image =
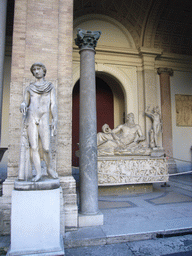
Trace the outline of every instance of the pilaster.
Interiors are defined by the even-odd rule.
[[[140,49],[139,47],[139,53],[142,59],[142,63],[143,81],[143,93],[145,101],[143,105],[145,109],[148,106],[154,107],[160,104],[159,94],[158,91],[160,90],[158,86],[157,76],[155,66],[155,62],[156,58],[162,54],[162,50],[141,47]],[[148,142],[149,140],[149,135],[148,133],[151,128],[151,122],[147,117],[146,122],[146,135]]]
[[[174,75],[173,74],[173,70],[169,68],[158,68],[157,73],[159,74],[160,78],[161,101],[161,110],[163,126],[163,138],[162,136],[163,143],[163,147],[167,156],[173,157],[173,152],[172,133],[172,125],[171,106],[171,101],[170,82],[170,76]]]

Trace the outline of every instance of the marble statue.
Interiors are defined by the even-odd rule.
[[[161,130],[162,125],[161,121],[161,117],[159,107],[154,107],[152,111],[150,111],[150,107],[148,106],[145,111],[145,113],[148,117],[152,119],[153,124],[152,125],[152,130],[154,131],[150,131],[150,145],[152,148],[156,147],[156,149],[158,145],[157,142],[158,136]]]
[[[46,70],[44,64],[40,63],[34,63],[31,67],[30,71],[33,75],[37,81],[31,83],[26,88],[24,95],[24,99],[20,106],[20,110],[23,115],[23,125],[21,143],[20,163],[19,170],[18,180],[27,180],[31,179],[32,182],[40,181],[43,175],[41,167],[41,159],[39,149],[39,143],[41,143],[43,152],[43,157],[47,168],[47,172],[50,177],[54,179],[58,178],[58,175],[52,166],[52,158],[50,146],[50,136],[56,135],[57,121],[57,115],[56,94],[55,89],[52,83],[45,80]],[[31,173],[30,175],[29,165],[31,159],[37,175],[33,178]],[[49,123],[51,115],[52,119],[51,128]]]
[[[142,133],[140,125],[136,124],[135,123],[134,119],[134,115],[133,113],[129,113],[126,119],[126,123],[119,126],[112,130],[110,128],[107,124],[104,124],[102,128],[102,132],[98,133],[97,136],[98,155],[135,155],[133,154],[140,155],[148,155],[150,154],[150,150],[147,145],[145,138]]]

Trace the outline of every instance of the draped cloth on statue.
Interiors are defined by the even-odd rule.
[[[41,94],[50,92],[53,88],[53,84],[51,82],[45,81],[44,83],[40,85],[36,85],[36,83],[30,83],[29,87],[27,88],[31,90],[36,93]]]

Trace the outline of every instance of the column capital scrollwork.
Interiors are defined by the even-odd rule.
[[[170,75],[168,76],[173,76],[173,69],[169,68],[158,68],[157,71],[158,75],[161,75],[163,73],[167,73]]]
[[[87,49],[92,49],[94,50],[97,44],[98,39],[100,38],[101,32],[102,31],[92,31],[88,30],[78,29],[77,32],[77,38],[75,39],[75,43],[79,48],[80,50]]]

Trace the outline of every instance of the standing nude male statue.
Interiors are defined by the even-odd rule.
[[[154,139],[154,144],[156,148],[157,146],[157,142],[158,136],[161,130],[162,125],[161,122],[161,117],[160,113],[159,108],[158,106],[153,108],[153,109],[150,113],[150,107],[148,106],[145,111],[145,113],[148,117],[152,119],[153,123],[153,127]]]
[[[26,118],[25,119],[25,123],[29,145],[31,152],[31,156],[36,172],[36,176],[31,181],[37,182],[42,178],[41,161],[39,151],[39,138],[41,141],[42,147],[48,175],[54,178],[58,178],[58,174],[53,170],[52,165],[52,159],[50,145],[50,131],[49,118],[51,112],[52,118],[52,123],[51,125],[52,135],[56,135],[57,121],[57,113],[56,96],[55,89],[52,83],[45,80],[46,70],[45,66],[41,63],[34,63],[31,67],[31,71],[36,80],[35,82],[30,84],[26,89],[24,95],[24,100],[20,106],[20,110]],[[20,169],[18,179],[23,181],[24,175]]]

